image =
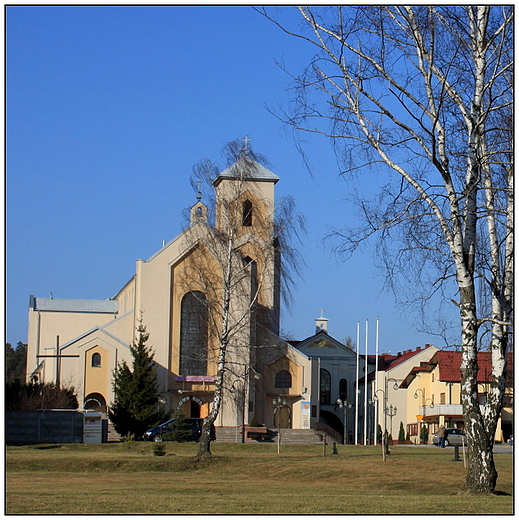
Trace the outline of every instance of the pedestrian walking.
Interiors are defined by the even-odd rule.
[[[445,425],[440,425],[440,426],[437,432],[438,440],[438,447],[445,448],[445,440],[446,430],[444,426]]]

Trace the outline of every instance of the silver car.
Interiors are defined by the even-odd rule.
[[[446,433],[445,446],[454,445],[460,445],[467,444],[465,434],[462,429],[451,428],[447,428]],[[438,446],[438,435],[436,432],[433,437],[433,444]]]

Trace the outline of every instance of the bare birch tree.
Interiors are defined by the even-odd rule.
[[[294,29],[276,22],[267,9],[257,9],[289,34],[308,42],[316,53],[304,73],[294,76],[294,110],[280,116],[298,130],[323,134],[331,139],[347,173],[362,175],[362,183],[374,183],[373,171],[384,176],[384,184],[375,205],[366,200],[357,201],[365,216],[363,229],[340,231],[343,252],[351,252],[367,237],[379,234],[389,275],[413,275],[428,286],[429,292],[442,290],[446,301],[453,302],[459,309],[463,414],[471,455],[464,488],[471,493],[493,493],[497,478],[492,452],[495,432],[503,401],[507,352],[511,350],[513,291],[513,174],[512,162],[513,62],[513,6],[343,6],[319,8],[299,7],[301,26]],[[492,381],[486,407],[479,407],[477,385],[477,353],[482,347],[492,351]]]
[[[268,172],[261,163],[265,161],[246,144],[232,142],[226,148],[228,166],[222,173],[209,161],[203,161],[194,168],[193,184],[204,183],[208,206],[201,203],[192,209],[191,224],[199,217],[202,221],[198,227],[198,253],[192,254],[179,283],[192,291],[206,309],[203,320],[207,320],[208,349],[207,353],[208,371],[215,370],[214,397],[208,414],[203,423],[197,459],[210,455],[210,432],[220,411],[226,392],[228,400],[236,399],[236,407],[242,406],[254,383],[257,348],[268,348],[273,336],[279,333],[280,298],[290,301],[290,287],[299,265],[297,250],[290,246],[290,237],[304,229],[303,218],[295,214],[293,200],[288,197],[281,200],[275,208],[273,198],[262,197],[263,175]],[[235,391],[235,382],[239,382],[240,392]]]

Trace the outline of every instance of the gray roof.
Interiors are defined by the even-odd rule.
[[[246,166],[250,169],[250,175],[247,176],[248,179],[256,181],[269,181],[275,183],[281,179],[270,170],[259,163],[249,158],[250,164]],[[220,179],[237,179],[236,170],[241,168],[241,163],[243,163],[245,159],[240,159],[234,164],[227,168],[219,174],[214,182],[216,185]]]
[[[46,311],[77,312],[107,313],[112,314],[116,313],[118,309],[118,304],[117,300],[103,299],[105,300],[83,299],[44,298],[30,296],[30,307],[35,310]]]

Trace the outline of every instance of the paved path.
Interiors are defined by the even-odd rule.
[[[513,446],[506,444],[495,444],[493,452],[496,453],[508,453],[513,454]],[[390,446],[391,449],[399,447],[397,446],[408,447],[422,447],[434,449],[442,449],[432,444],[428,444],[426,445],[398,445]],[[447,450],[454,450],[454,446],[449,446],[444,449]],[[462,449],[460,446],[460,454]]]

